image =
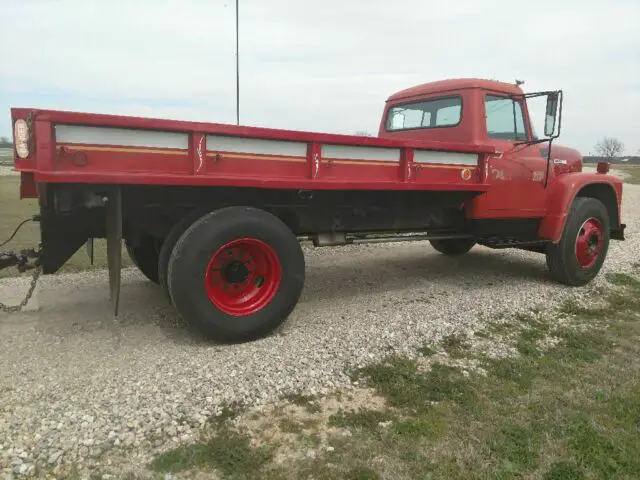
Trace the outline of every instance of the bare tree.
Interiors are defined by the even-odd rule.
[[[605,158],[610,161],[614,160],[618,156],[624,151],[624,145],[619,139],[611,137],[605,137],[595,145],[595,150],[598,155]]]

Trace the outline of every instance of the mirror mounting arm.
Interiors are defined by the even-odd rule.
[[[545,135],[549,138],[534,142],[537,143],[541,143],[548,140],[549,144],[547,151],[547,160],[545,178],[544,189],[548,186],[552,146],[553,140],[560,136],[561,128],[562,114],[563,94],[562,90],[558,90],[554,91],[544,91],[525,94],[523,96],[525,99],[543,96],[547,96],[547,107],[545,113]],[[552,110],[553,120],[553,129],[549,134],[547,126],[550,112]],[[557,120],[557,131],[556,128],[556,118]]]
[[[561,128],[562,106],[563,95],[561,90],[549,93],[547,99],[547,106],[545,120],[545,135],[547,135],[547,124],[549,116],[549,110],[552,110],[553,118],[553,128],[549,135],[549,144],[547,152],[547,161],[544,188],[547,188],[548,184],[552,146],[553,140],[559,137]],[[556,115],[557,117],[557,131],[554,136],[556,124]]]

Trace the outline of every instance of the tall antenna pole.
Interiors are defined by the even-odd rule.
[[[239,103],[240,99],[239,72],[239,0],[236,0],[236,101],[237,105],[236,107],[237,125],[239,125]]]

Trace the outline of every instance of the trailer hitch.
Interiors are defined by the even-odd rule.
[[[18,252],[0,252],[0,270],[12,267],[16,267],[20,273],[22,273],[28,270],[36,268],[37,264],[37,260],[33,265],[28,263],[30,259],[38,259],[40,254],[40,250],[30,249],[25,249]]]
[[[30,258],[38,259],[40,255],[41,245],[38,250],[32,249],[24,249],[19,252],[0,252],[0,270],[16,266],[21,273],[29,269],[35,268],[35,265],[31,266],[27,264]],[[40,215],[35,215],[22,221],[14,230],[7,240],[0,243],[0,247],[3,247],[8,244],[25,224],[32,221],[36,222],[40,221]]]

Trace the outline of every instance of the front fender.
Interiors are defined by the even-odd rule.
[[[611,228],[617,228],[621,223],[622,180],[616,176],[593,173],[576,172],[561,175],[555,178],[553,182],[549,187],[546,204],[547,213],[540,225],[538,233],[539,238],[549,240],[555,243],[559,242],[571,206],[576,196],[587,187],[591,185],[602,185],[607,193],[613,192],[615,200],[614,205],[606,205],[611,215],[611,207],[615,206],[615,218],[611,218]],[[606,188],[612,189],[608,192]]]

